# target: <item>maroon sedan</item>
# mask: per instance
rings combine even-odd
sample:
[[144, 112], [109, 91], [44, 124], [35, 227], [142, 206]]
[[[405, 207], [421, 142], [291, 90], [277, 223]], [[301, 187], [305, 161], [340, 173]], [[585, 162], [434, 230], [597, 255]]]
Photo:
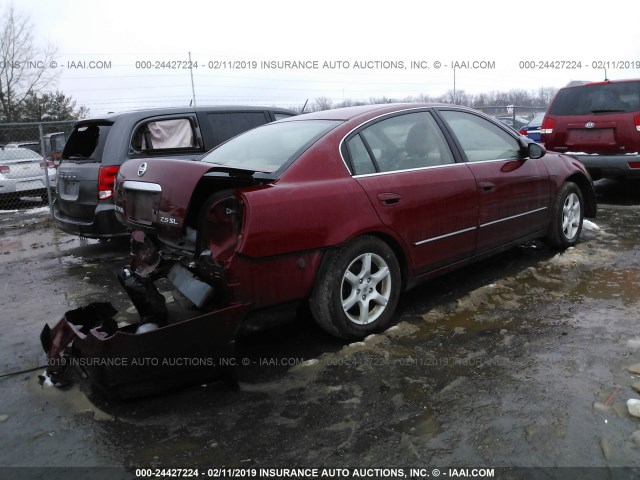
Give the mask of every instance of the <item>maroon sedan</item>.
[[542, 238], [555, 248], [564, 249], [578, 242], [584, 217], [596, 216], [596, 204], [592, 181], [582, 165], [573, 157], [548, 152], [488, 117], [470, 109], [447, 105], [393, 104], [345, 108], [302, 115], [254, 129], [223, 144], [196, 161], [174, 160], [130, 160], [122, 166], [117, 181], [116, 208], [119, 219], [135, 232], [131, 269], [126, 272], [129, 288], [144, 292], [137, 306], [144, 320], [163, 325], [167, 317], [162, 302], [150, 304], [151, 280], [164, 275], [201, 311], [211, 311], [232, 305], [244, 305], [250, 312], [308, 301], [318, 325], [336, 336], [355, 340], [389, 327], [401, 292], [422, 281], [532, 239]]

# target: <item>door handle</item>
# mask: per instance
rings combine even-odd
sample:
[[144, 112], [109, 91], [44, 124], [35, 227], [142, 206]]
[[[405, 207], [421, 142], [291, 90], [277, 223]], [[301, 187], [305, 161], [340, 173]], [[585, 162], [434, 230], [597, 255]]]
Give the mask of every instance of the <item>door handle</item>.
[[479, 182], [479, 186], [481, 190], [481, 191], [486, 193], [491, 192], [495, 190], [495, 184], [491, 182]]
[[394, 193], [379, 193], [377, 196], [379, 200], [382, 205], [394, 205], [399, 204], [402, 198], [401, 195]]

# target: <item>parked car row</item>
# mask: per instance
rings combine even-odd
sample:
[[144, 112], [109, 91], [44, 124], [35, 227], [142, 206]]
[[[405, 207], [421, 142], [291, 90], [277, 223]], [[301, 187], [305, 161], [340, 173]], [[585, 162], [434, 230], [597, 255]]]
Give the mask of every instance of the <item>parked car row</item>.
[[44, 202], [48, 201], [47, 186], [47, 177], [50, 188], [55, 188], [56, 180], [56, 170], [52, 162], [45, 159], [31, 149], [5, 146], [0, 152], [0, 203], [5, 205], [20, 197], [35, 196], [41, 197]]

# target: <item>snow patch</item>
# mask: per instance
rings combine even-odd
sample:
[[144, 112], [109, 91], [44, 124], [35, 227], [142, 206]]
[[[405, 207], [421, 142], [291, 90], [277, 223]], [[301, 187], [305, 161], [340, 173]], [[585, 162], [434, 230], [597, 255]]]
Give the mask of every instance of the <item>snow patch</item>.
[[583, 229], [589, 231], [599, 231], [601, 230], [599, 226], [590, 220], [584, 219], [583, 222]]
[[45, 379], [44, 380], [42, 384], [44, 386], [53, 387], [54, 385], [49, 376], [46, 370], [42, 373], [41, 377]]

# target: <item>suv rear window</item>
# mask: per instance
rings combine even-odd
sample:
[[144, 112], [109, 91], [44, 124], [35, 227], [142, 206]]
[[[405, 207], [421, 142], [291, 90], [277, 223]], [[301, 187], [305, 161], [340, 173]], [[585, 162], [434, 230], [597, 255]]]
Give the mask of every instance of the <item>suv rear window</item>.
[[75, 127], [66, 144], [62, 155], [62, 159], [67, 160], [85, 160], [101, 162], [102, 158], [102, 154], [108, 133], [111, 127], [111, 123], [93, 123], [89, 124], [82, 124]]
[[589, 85], [561, 89], [558, 94], [550, 109], [549, 114], [553, 115], [570, 116], [587, 115], [601, 113], [614, 113], [618, 112], [625, 113], [640, 111], [640, 82], [626, 82], [622, 83], [616, 83]]

